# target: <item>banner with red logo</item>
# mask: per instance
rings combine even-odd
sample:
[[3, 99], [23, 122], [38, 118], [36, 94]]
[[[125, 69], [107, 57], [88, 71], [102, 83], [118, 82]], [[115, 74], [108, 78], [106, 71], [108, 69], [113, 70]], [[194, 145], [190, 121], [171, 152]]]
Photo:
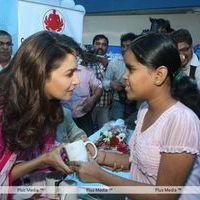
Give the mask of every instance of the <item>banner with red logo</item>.
[[70, 7], [59, 5], [52, 5], [36, 2], [27, 1], [19, 0], [18, 3], [18, 45], [20, 45], [23, 40], [34, 33], [43, 30], [55, 31], [59, 33], [65, 34], [74, 38], [78, 43], [82, 43], [83, 22], [83, 18], [85, 14], [85, 9], [81, 6], [76, 7], [74, 4], [74, 9], [71, 5]]

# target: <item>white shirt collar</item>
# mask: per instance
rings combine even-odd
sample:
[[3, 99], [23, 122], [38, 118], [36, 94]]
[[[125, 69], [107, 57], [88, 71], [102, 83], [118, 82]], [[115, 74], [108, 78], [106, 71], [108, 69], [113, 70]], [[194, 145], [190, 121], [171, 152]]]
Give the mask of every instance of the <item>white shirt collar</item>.
[[197, 56], [194, 52], [191, 60], [190, 60], [186, 67], [186, 68], [192, 65], [193, 66], [195, 66], [200, 67], [200, 61], [199, 61]]

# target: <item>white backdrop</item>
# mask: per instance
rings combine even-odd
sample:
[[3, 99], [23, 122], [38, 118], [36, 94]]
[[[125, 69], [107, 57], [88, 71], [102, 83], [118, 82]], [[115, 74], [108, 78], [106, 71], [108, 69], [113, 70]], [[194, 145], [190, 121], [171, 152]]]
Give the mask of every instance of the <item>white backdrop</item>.
[[[56, 32], [65, 34], [74, 38], [77, 42], [82, 43], [83, 22], [83, 18], [85, 14], [85, 10], [82, 6], [74, 7], [70, 6], [69, 8], [61, 4], [55, 5], [46, 4], [39, 2], [34, 1], [30, 1], [18, 0], [18, 47], [21, 43], [21, 40], [26, 38], [32, 34], [38, 31], [45, 30], [48, 26], [51, 31], [53, 27]], [[47, 24], [45, 24], [45, 19], [46, 17]]]
[[[85, 10], [83, 6], [79, 5], [75, 5], [74, 0], [0, 0], [0, 28], [9, 32], [12, 36], [14, 45], [13, 48], [13, 52], [15, 53], [21, 43], [21, 38], [25, 38], [34, 33], [41, 30], [44, 30], [45, 26], [43, 26], [43, 19], [46, 12], [48, 19], [48, 15], [52, 14], [54, 8], [57, 14], [59, 14], [60, 20], [63, 19], [64, 23], [64, 30], [61, 32], [73, 37], [78, 43], [82, 43], [83, 19], [85, 14]], [[55, 15], [53, 19], [55, 20]]]

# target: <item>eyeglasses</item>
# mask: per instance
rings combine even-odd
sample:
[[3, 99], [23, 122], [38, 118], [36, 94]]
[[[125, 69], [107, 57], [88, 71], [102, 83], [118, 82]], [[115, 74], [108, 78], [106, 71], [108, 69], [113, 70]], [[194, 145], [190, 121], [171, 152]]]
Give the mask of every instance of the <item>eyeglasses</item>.
[[7, 42], [4, 42], [0, 41], [0, 47], [3, 47], [5, 45], [9, 47], [13, 46], [13, 43], [11, 41]]

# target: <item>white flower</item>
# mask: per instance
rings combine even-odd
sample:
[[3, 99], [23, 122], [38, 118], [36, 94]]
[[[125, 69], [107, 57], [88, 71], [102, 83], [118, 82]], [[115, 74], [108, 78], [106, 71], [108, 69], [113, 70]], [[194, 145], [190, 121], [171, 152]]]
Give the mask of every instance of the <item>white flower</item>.
[[110, 142], [110, 138], [106, 137], [102, 139], [104, 140], [102, 141], [106, 142]]
[[126, 133], [120, 133], [120, 134], [116, 136], [119, 140], [121, 142], [124, 140], [126, 135], [124, 134]]
[[103, 134], [105, 137], [110, 139], [110, 137], [111, 139], [113, 135], [112, 132], [108, 131], [104, 132]]

